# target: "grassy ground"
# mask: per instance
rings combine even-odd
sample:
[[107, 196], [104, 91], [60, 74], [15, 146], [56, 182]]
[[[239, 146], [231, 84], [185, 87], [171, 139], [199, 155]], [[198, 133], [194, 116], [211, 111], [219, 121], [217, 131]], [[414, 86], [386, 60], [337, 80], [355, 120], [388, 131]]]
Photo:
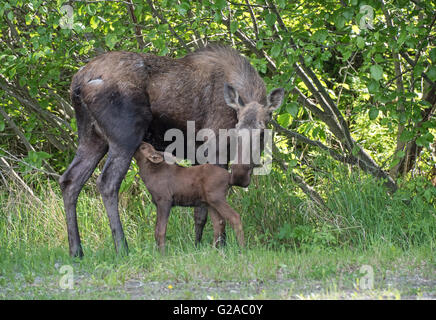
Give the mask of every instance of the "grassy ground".
[[233, 232], [228, 226], [228, 246], [223, 249], [211, 248], [212, 234], [210, 223], [206, 226], [203, 243], [198, 249], [194, 245], [192, 208], [175, 208], [170, 218], [167, 239], [167, 253], [163, 255], [156, 251], [153, 238], [155, 210], [144, 187], [133, 179], [130, 184], [124, 185], [121, 197], [121, 217], [130, 248], [130, 254], [124, 258], [115, 256], [108, 223], [101, 200], [91, 183], [81, 196], [78, 207], [79, 223], [85, 255], [83, 260], [71, 259], [68, 255], [67, 238], [62, 202], [58, 185], [34, 180], [35, 198], [13, 184], [0, 192], [0, 299], [281, 299], [436, 299], [436, 257], [435, 253], [436, 225], [436, 212], [434, 207], [418, 194], [414, 194], [409, 190], [402, 190], [392, 197], [386, 194], [380, 185], [368, 177], [352, 177], [328, 182], [326, 177], [317, 177], [317, 183], [329, 183], [330, 188], [320, 188], [327, 201], [329, 210], [317, 210], [300, 194], [287, 177], [277, 173], [262, 177], [256, 177], [248, 190], [236, 188], [229, 197], [232, 205], [242, 216], [248, 247], [242, 251], [237, 247]]
[[[339, 250], [323, 250], [308, 252], [281, 250], [249, 249], [241, 253], [234, 247], [219, 251], [206, 246], [199, 249], [191, 248], [183, 250], [173, 246], [164, 257], [148, 245], [142, 248], [134, 248], [129, 257], [117, 258], [108, 249], [90, 253], [81, 261], [73, 261], [66, 254], [66, 248], [53, 249], [39, 248], [32, 252], [25, 253], [19, 252], [9, 256], [2, 254], [2, 275], [0, 279], [0, 299], [103, 299], [107, 298], [122, 299], [401, 299], [436, 299], [436, 278], [434, 252], [430, 247], [405, 251], [381, 246], [365, 251]], [[364, 264], [372, 267], [374, 275], [373, 289], [362, 287], [363, 275], [360, 270]], [[64, 265], [71, 266], [74, 283], [69, 289], [67, 276]]]

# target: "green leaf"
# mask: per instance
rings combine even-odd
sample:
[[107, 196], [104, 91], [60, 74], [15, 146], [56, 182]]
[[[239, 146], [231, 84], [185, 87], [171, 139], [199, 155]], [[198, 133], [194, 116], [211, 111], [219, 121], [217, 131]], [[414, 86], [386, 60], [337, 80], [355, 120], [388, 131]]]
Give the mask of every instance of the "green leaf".
[[414, 136], [414, 132], [407, 130], [403, 130], [401, 134], [399, 139], [403, 142], [407, 142], [411, 140]]
[[425, 147], [428, 145], [429, 145], [429, 141], [427, 141], [427, 139], [425, 137], [421, 136], [416, 139], [416, 143], [418, 146]]
[[426, 199], [429, 202], [433, 197], [433, 192], [435, 192], [431, 189], [429, 188], [425, 190], [423, 194], [423, 195]]
[[369, 92], [373, 94], [378, 92], [380, 87], [380, 86], [377, 80], [376, 82], [375, 80], [371, 79], [367, 86]]
[[230, 29], [231, 33], [235, 33], [237, 31], [238, 27], [238, 22], [236, 21], [232, 21], [230, 24]]
[[287, 1], [285, 0], [277, 0], [278, 4], [278, 5], [281, 9], [285, 8], [286, 4]]
[[291, 159], [290, 161], [289, 159], [288, 165], [289, 167], [293, 167], [297, 166], [298, 162], [298, 160], [296, 159]]
[[4, 131], [5, 127], [5, 121], [2, 119], [0, 119], [0, 132]]
[[181, 4], [177, 6], [177, 9], [180, 15], [185, 16], [188, 11], [189, 11], [190, 7], [189, 3], [188, 2], [185, 2], [181, 3]]
[[363, 49], [365, 45], [365, 41], [363, 37], [358, 36], [356, 39], [356, 43], [358, 48], [361, 49]]
[[90, 25], [92, 29], [96, 29], [98, 27], [99, 21], [98, 17], [96, 16], [92, 16], [90, 20]]
[[277, 121], [282, 127], [287, 128], [290, 122], [290, 115], [289, 113], [285, 113], [283, 114], [282, 114], [277, 117]]
[[304, 62], [306, 66], [309, 66], [313, 60], [313, 58], [311, 56], [307, 55], [305, 56], [304, 57]]
[[430, 142], [430, 143], [434, 141], [434, 137], [433, 134], [432, 134], [429, 132], [427, 132], [424, 136], [425, 139], [429, 142]]
[[86, 8], [88, 13], [90, 14], [88, 15], [94, 16], [96, 13], [96, 6], [94, 4], [88, 4]]
[[342, 14], [345, 18], [347, 20], [351, 20], [354, 14], [354, 10], [350, 8], [347, 9], [346, 8]]
[[117, 42], [117, 38], [115, 34], [108, 34], [105, 39], [105, 42], [108, 47], [112, 50], [115, 46]]
[[399, 46], [400, 46], [404, 43], [407, 38], [408, 34], [405, 30], [402, 30], [399, 36], [397, 41]]
[[370, 120], [374, 120], [378, 117], [379, 111], [377, 108], [373, 107], [374, 108], [371, 108], [369, 112], [369, 116]]
[[402, 159], [398, 158], [395, 157], [391, 163], [390, 162], [389, 169], [391, 169], [397, 165], [400, 161]]
[[226, 0], [215, 0], [215, 7], [220, 10], [221, 9], [222, 9], [226, 6], [227, 2]]
[[292, 102], [286, 105], [286, 111], [290, 114], [295, 118], [297, 115], [299, 110], [299, 106], [297, 102]]
[[404, 157], [405, 155], [405, 151], [401, 150], [400, 150], [395, 154], [395, 158], [396, 157], [400, 159]]
[[280, 44], [275, 44], [271, 49], [271, 55], [273, 58], [277, 57], [280, 53], [281, 52], [281, 48]]
[[334, 19], [334, 23], [335, 25], [339, 30], [343, 28], [346, 22], [346, 21], [345, 17], [340, 14], [336, 14], [336, 17]]
[[377, 81], [381, 80], [383, 76], [383, 70], [381, 66], [376, 64], [377, 65], [372, 65], [370, 68], [371, 77]]
[[33, 19], [32, 20], [32, 16], [30, 13], [25, 16], [25, 21], [26, 25], [30, 25], [31, 24]]
[[14, 15], [12, 11], [9, 11], [7, 15], [7, 17], [11, 22], [14, 18]]
[[432, 81], [436, 81], [436, 66], [434, 65], [430, 67], [426, 73], [427, 75]]
[[268, 26], [272, 27], [274, 24], [276, 20], [276, 15], [271, 13], [268, 13], [265, 17], [265, 21]]
[[311, 38], [315, 41], [321, 43], [325, 41], [328, 35], [328, 31], [324, 29], [320, 30], [318, 30], [313, 34]]
[[430, 52], [429, 54], [430, 58], [434, 64], [435, 62], [436, 64], [436, 48], [433, 48]]
[[421, 63], [417, 63], [414, 68], [413, 73], [415, 77], [421, 77], [422, 74], [425, 68], [425, 66]]
[[219, 24], [222, 20], [222, 16], [220, 12], [215, 12], [214, 17], [214, 21], [218, 22]]
[[37, 153], [37, 157], [41, 159], [46, 159], [51, 158], [52, 155], [49, 154], [43, 151], [38, 151]]

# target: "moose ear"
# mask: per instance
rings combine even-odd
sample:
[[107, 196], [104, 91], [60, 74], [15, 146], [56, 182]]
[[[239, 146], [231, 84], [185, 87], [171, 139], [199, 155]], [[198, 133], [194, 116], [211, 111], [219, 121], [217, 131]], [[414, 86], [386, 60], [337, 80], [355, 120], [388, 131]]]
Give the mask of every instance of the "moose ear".
[[164, 158], [159, 152], [155, 151], [147, 155], [147, 159], [153, 163], [157, 164], [162, 162], [164, 159]]
[[270, 113], [271, 112], [272, 112], [278, 108], [279, 108], [283, 101], [284, 97], [284, 90], [283, 88], [279, 88], [271, 91], [271, 92], [267, 98], [267, 107]]
[[240, 108], [244, 106], [244, 103], [239, 95], [237, 91], [234, 87], [227, 83], [225, 83], [224, 86], [224, 97], [225, 101], [229, 107], [233, 108], [235, 111], [239, 111]]

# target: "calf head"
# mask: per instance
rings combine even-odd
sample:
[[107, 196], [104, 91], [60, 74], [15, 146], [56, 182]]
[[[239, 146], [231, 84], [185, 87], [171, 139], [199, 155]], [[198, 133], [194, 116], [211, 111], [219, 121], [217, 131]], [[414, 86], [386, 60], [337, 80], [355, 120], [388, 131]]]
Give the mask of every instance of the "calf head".
[[231, 174], [230, 185], [238, 186], [246, 188], [250, 184], [251, 178], [251, 174], [253, 169], [252, 165], [239, 164], [235, 164], [231, 166]]
[[163, 156], [160, 152], [156, 151], [152, 145], [148, 143], [144, 142], [143, 141], [135, 153], [134, 156], [137, 161], [141, 163], [144, 162], [150, 162], [156, 164], [160, 163], [165, 160]]

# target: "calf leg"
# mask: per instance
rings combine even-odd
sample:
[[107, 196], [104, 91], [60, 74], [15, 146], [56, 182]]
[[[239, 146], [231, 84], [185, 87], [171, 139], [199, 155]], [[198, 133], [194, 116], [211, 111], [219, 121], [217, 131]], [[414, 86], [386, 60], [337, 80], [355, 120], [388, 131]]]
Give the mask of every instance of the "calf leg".
[[203, 232], [204, 227], [207, 221], [207, 215], [208, 211], [207, 207], [195, 207], [194, 210], [195, 233], [195, 244], [197, 247], [200, 243], [202, 238]]
[[167, 225], [170, 213], [171, 207], [171, 202], [169, 201], [162, 201], [157, 204], [157, 217], [155, 231], [155, 238], [158, 248], [161, 251], [162, 255], [165, 251], [165, 240]]
[[[194, 210], [195, 232], [195, 244], [197, 247], [200, 243], [202, 238], [204, 228], [207, 221], [208, 208], [206, 207], [195, 207]], [[221, 232], [218, 238], [219, 240], [219, 246], [225, 246], [226, 244], [226, 239], [225, 226], [226, 222], [222, 219], [222, 227], [220, 227]]]
[[80, 140], [76, 154], [72, 162], [59, 180], [60, 185], [62, 192], [66, 217], [69, 246], [69, 252], [72, 257], [83, 257], [83, 252], [77, 222], [76, 208], [78, 197], [83, 186], [89, 178], [99, 162], [107, 151], [107, 143], [103, 140], [91, 129], [89, 135]]
[[[204, 228], [207, 221], [208, 208], [206, 207], [195, 207], [194, 210], [195, 232], [195, 244], [197, 247], [200, 243], [202, 238]], [[225, 221], [223, 221], [221, 230], [222, 230], [221, 234], [219, 236], [219, 245], [221, 246], [225, 246], [226, 244]], [[227, 165], [218, 165], [223, 168], [227, 169]]]
[[211, 201], [210, 205], [224, 218], [229, 221], [233, 228], [235, 232], [238, 242], [241, 247], [244, 247], [245, 243], [244, 242], [244, 235], [241, 221], [240, 216], [224, 199], [220, 200]]
[[221, 238], [224, 233], [225, 236], [225, 221], [223, 217], [212, 207], [208, 207], [210, 215], [213, 226], [214, 234], [214, 246], [216, 247], [220, 247], [224, 246]]

